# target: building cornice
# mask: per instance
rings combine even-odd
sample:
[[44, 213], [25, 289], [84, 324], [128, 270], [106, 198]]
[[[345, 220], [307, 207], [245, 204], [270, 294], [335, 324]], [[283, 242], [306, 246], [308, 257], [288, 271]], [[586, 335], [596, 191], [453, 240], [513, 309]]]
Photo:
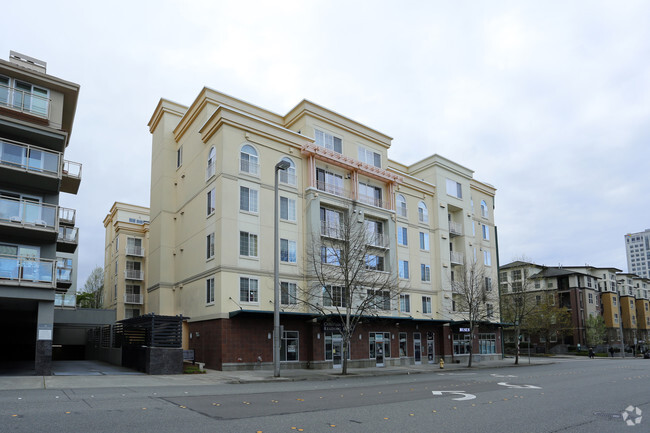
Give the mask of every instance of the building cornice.
[[171, 114], [176, 116], [182, 118], [186, 111], [187, 107], [175, 102], [162, 98], [161, 98], [158, 103], [148, 123], [150, 133], [153, 133], [157, 127], [164, 114]]

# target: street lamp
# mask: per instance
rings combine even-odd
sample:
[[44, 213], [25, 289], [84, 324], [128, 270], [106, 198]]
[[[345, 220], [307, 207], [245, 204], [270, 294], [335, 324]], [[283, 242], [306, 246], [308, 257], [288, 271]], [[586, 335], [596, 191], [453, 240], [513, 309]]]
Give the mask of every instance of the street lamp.
[[274, 378], [280, 376], [280, 297], [279, 270], [279, 201], [278, 170], [285, 170], [290, 167], [290, 163], [286, 160], [282, 160], [275, 165], [275, 175], [274, 190], [275, 194], [274, 207], [274, 320], [273, 345]]

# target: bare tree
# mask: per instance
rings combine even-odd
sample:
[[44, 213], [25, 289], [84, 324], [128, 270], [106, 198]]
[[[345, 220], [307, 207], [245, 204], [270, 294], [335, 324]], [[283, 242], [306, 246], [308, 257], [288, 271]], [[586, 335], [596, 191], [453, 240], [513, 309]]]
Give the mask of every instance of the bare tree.
[[340, 329], [342, 340], [342, 374], [346, 376], [348, 368], [348, 347], [357, 325], [365, 318], [376, 316], [393, 308], [394, 300], [398, 298], [401, 291], [396, 272], [387, 261], [388, 240], [385, 234], [385, 222], [377, 220], [367, 219], [353, 206], [348, 209], [321, 208], [320, 230], [312, 235], [307, 257], [307, 271], [308, 287], [302, 289], [297, 301], [307, 304], [311, 310], [330, 318]]
[[501, 317], [504, 322], [512, 323], [514, 329], [516, 344], [515, 364], [518, 364], [520, 353], [520, 341], [518, 337], [521, 333], [522, 329], [526, 329], [527, 323], [537, 313], [538, 305], [537, 299], [539, 295], [533, 293], [534, 287], [534, 279], [531, 279], [531, 271], [526, 267], [527, 263], [522, 261], [522, 266], [511, 270], [511, 278], [506, 282], [502, 282], [501, 303]]
[[92, 270], [85, 283], [82, 291], [77, 294], [77, 306], [81, 308], [102, 308], [103, 300], [103, 285], [104, 281], [103, 270], [101, 267], [97, 267]]
[[494, 293], [488, 285], [486, 278], [486, 273], [483, 266], [474, 261], [470, 264], [462, 267], [460, 272], [455, 273], [453, 279], [451, 279], [451, 285], [454, 309], [451, 313], [452, 315], [468, 322], [470, 331], [470, 339], [468, 363], [467, 367], [471, 367], [473, 354], [473, 344], [475, 336], [475, 328], [480, 322], [494, 320], [494, 314], [493, 307], [496, 303], [496, 299]]

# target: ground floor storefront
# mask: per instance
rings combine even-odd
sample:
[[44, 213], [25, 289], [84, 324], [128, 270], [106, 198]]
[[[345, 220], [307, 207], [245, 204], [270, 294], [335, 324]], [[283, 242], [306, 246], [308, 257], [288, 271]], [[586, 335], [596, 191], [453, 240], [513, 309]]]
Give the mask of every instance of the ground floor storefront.
[[[282, 368], [341, 368], [344, 356], [348, 356], [348, 366], [352, 368], [375, 367], [433, 363], [439, 363], [441, 357], [446, 362], [462, 362], [468, 358], [471, 349], [476, 360], [501, 358], [501, 328], [494, 324], [482, 324], [476, 327], [472, 342], [467, 324], [450, 322], [396, 317], [387, 318], [377, 317], [364, 318], [354, 331], [348, 349], [344, 348], [342, 331], [337, 319], [320, 317], [304, 314], [281, 314], [281, 354]], [[187, 348], [193, 350], [196, 361], [203, 362], [207, 368], [222, 370], [255, 369], [271, 369], [273, 364], [273, 314], [243, 311], [226, 319], [187, 322]]]

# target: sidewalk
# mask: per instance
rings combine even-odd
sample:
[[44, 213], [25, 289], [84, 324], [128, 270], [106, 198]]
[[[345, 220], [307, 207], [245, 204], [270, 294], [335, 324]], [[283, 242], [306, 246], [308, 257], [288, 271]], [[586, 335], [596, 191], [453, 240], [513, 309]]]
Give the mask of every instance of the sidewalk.
[[[93, 388], [174, 386], [185, 386], [300, 381], [313, 380], [322, 381], [346, 378], [403, 375], [430, 373], [454, 373], [470, 372], [480, 369], [510, 367], [514, 366], [514, 358], [506, 358], [502, 360], [474, 362], [472, 368], [468, 369], [465, 360], [460, 363], [446, 363], [442, 371], [438, 364], [429, 364], [401, 366], [361, 368], [348, 369], [348, 376], [341, 376], [341, 369], [322, 369], [318, 370], [294, 369], [282, 369], [280, 377], [274, 378], [272, 370], [254, 370], [228, 371], [206, 370], [206, 374], [162, 375], [148, 375], [133, 371], [120, 371], [106, 364], [105, 368], [75, 373], [73, 368], [63, 367], [52, 376], [0, 376], [0, 391], [27, 389], [70, 389]], [[545, 358], [532, 357], [530, 365], [545, 365], [554, 363], [561, 357]], [[519, 367], [529, 366], [528, 357], [521, 357]]]

